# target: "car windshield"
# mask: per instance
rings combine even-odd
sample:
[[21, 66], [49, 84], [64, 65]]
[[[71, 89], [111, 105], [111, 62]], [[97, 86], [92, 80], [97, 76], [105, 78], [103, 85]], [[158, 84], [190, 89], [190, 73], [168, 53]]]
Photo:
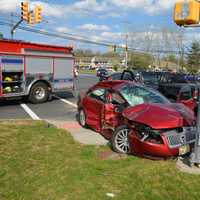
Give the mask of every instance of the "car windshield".
[[126, 85], [121, 87], [119, 90], [121, 94], [126, 100], [129, 104], [131, 106], [133, 106], [145, 103], [154, 103], [165, 104], [170, 103], [166, 98], [157, 92], [153, 90], [131, 84], [126, 84]]

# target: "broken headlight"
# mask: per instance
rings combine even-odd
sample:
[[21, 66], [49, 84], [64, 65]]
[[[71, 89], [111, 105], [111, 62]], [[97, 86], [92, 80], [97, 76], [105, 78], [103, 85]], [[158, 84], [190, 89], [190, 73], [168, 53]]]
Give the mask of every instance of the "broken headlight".
[[163, 143], [163, 141], [160, 135], [160, 130], [155, 130], [150, 127], [146, 125], [134, 123], [132, 123], [132, 128], [134, 128], [136, 132], [136, 134], [139, 139], [139, 140], [143, 141], [147, 141], [152, 143], [161, 144]]

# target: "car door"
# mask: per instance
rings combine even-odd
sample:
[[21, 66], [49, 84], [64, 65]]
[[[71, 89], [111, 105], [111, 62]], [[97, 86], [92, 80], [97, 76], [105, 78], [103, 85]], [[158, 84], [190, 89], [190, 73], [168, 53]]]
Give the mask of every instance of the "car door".
[[178, 103], [182, 103], [186, 106], [192, 110], [194, 110], [194, 109], [196, 105], [196, 103], [192, 95], [192, 91], [190, 86], [183, 86], [180, 90], [178, 95], [177, 102]]
[[117, 127], [123, 124], [123, 120], [122, 113], [123, 109], [125, 108], [127, 103], [126, 102], [124, 98], [117, 92], [111, 91], [107, 91], [106, 98], [106, 102], [104, 106], [103, 119], [103, 129], [113, 129], [113, 130]]
[[135, 81], [135, 77], [133, 73], [133, 72], [127, 70], [123, 71], [123, 72], [121, 76], [121, 80]]
[[91, 91], [89, 91], [85, 99], [84, 100], [83, 104], [86, 106], [84, 106], [84, 110], [86, 114], [86, 116], [87, 124], [92, 128], [98, 132], [102, 131], [101, 130], [101, 119], [102, 111], [104, 107], [105, 99], [105, 89], [103, 88], [98, 88]]

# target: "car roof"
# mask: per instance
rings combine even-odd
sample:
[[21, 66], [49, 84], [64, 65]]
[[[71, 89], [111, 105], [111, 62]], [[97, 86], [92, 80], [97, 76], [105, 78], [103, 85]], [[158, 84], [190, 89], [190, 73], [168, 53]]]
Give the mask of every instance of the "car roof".
[[97, 84], [92, 87], [92, 89], [98, 88], [102, 88], [109, 89], [117, 90], [120, 86], [125, 85], [129, 83], [130, 84], [139, 85], [131, 81], [123, 80], [112, 80], [110, 81], [102, 81], [97, 83]]

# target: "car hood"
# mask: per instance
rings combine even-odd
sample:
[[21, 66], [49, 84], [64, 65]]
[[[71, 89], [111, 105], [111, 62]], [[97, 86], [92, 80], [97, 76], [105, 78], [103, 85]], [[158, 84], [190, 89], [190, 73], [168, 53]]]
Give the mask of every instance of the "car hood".
[[193, 125], [195, 119], [193, 111], [192, 111], [185, 106], [181, 104], [142, 104], [135, 106], [126, 108], [122, 113], [124, 117], [131, 121], [132, 121], [147, 125], [154, 129], [166, 129], [180, 127], [185, 126], [189, 126]]

